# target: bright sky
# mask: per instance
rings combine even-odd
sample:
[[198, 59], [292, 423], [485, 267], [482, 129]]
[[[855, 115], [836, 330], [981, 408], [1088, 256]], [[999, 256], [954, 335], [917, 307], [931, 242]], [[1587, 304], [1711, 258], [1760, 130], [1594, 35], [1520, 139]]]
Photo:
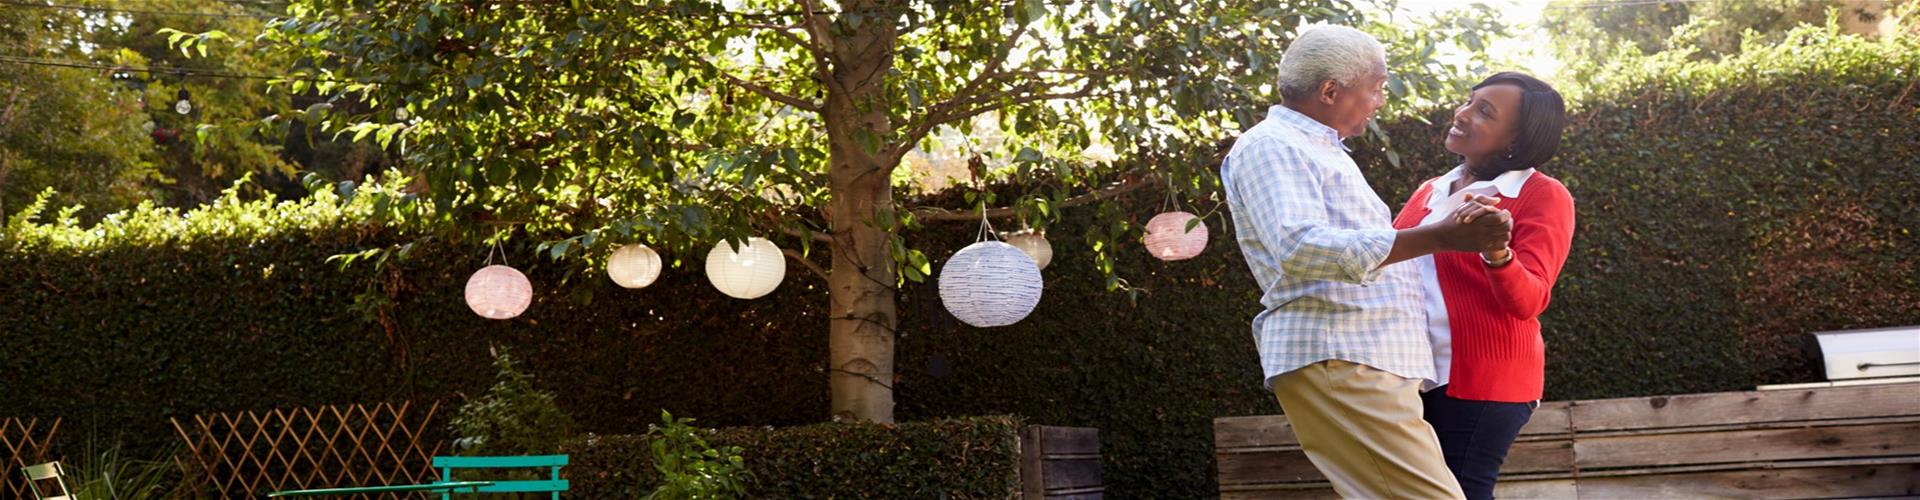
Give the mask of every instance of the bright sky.
[[[1422, 16], [1477, 4], [1489, 5], [1502, 14], [1501, 18], [1513, 27], [1514, 37], [1494, 41], [1488, 48], [1488, 52], [1496, 57], [1497, 69], [1516, 69], [1543, 78], [1552, 78], [1560, 67], [1560, 63], [1553, 55], [1550, 47], [1548, 34], [1539, 28], [1538, 24], [1544, 10], [1548, 7], [1550, 0], [1403, 0], [1398, 7], [1397, 13]], [[1448, 53], [1442, 52], [1441, 57], [1446, 57]]]

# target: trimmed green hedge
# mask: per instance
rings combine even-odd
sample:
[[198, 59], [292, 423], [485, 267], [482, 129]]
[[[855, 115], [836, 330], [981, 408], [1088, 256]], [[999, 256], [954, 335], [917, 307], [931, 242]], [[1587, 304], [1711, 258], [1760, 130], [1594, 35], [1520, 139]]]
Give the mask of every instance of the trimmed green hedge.
[[[458, 401], [489, 386], [488, 347], [508, 346], [586, 431], [623, 435], [643, 430], [662, 407], [717, 427], [816, 423], [827, 416], [825, 292], [818, 279], [794, 266], [786, 284], [769, 297], [745, 302], [720, 296], [696, 268], [671, 269], [648, 290], [620, 290], [599, 274], [535, 259], [529, 246], [508, 249], [536, 286], [536, 304], [522, 318], [498, 323], [477, 318], [461, 302], [463, 281], [486, 258], [484, 245], [433, 238], [383, 272], [364, 264], [337, 272], [325, 257], [418, 239], [415, 233], [315, 223], [284, 231], [238, 231], [215, 223], [169, 231], [201, 236], [178, 242], [158, 233], [95, 246], [11, 245], [0, 261], [0, 405], [8, 416], [64, 416], [62, 445], [84, 443], [88, 433], [126, 432], [136, 450], [154, 450], [173, 439], [165, 419], [197, 413], [401, 399]], [[1546, 316], [1549, 400], [1732, 390], [1819, 378], [1804, 334], [1818, 330], [1920, 324], [1920, 276], [1913, 263], [1920, 248], [1920, 115], [1913, 75], [1920, 74], [1920, 50], [1907, 45], [1805, 40], [1722, 63], [1623, 76], [1620, 85], [1581, 106], [1560, 159], [1543, 169], [1566, 182], [1579, 206], [1574, 249]], [[1140, 251], [1122, 252], [1118, 266], [1140, 297], [1107, 292], [1085, 244], [1076, 239], [1091, 218], [1082, 210], [1053, 228], [1056, 256], [1040, 308], [1018, 326], [985, 330], [960, 325], [941, 306], [933, 283], [905, 286], [897, 366], [898, 416], [907, 421], [980, 414], [1018, 414], [1035, 423], [1100, 428], [1108, 491], [1117, 497], [1205, 497], [1215, 492], [1210, 419], [1279, 411], [1264, 390], [1248, 327], [1259, 293], [1220, 217], [1207, 220], [1213, 235], [1208, 252], [1193, 260], [1163, 264]], [[1370, 181], [1396, 210], [1417, 184], [1454, 164], [1438, 143], [1440, 125], [1388, 123], [1404, 162], [1390, 166], [1372, 144], [1355, 144]], [[974, 228], [959, 224], [923, 231], [911, 240], [938, 263], [971, 240]], [[1163, 195], [1142, 191], [1121, 200], [1137, 226], [1153, 215]]]
[[[713, 447], [736, 446], [743, 448], [744, 464], [754, 477], [747, 485], [752, 498], [1008, 498], [1017, 495], [1019, 488], [1020, 432], [1025, 423], [1015, 416], [948, 419], [892, 425], [832, 423], [783, 428], [748, 427], [713, 430], [705, 438]], [[583, 498], [640, 498], [653, 490], [661, 480], [651, 461], [650, 440], [646, 435], [590, 436], [562, 448], [572, 456], [572, 464], [563, 471], [572, 484], [571, 494]]]

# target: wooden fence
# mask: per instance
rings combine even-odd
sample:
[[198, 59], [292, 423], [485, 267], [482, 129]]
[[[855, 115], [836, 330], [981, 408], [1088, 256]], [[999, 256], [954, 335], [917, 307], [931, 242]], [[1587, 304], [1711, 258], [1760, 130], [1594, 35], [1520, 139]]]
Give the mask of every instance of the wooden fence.
[[1021, 459], [1022, 497], [1031, 500], [1089, 500], [1102, 498], [1104, 490], [1101, 475], [1101, 460], [1098, 430], [1091, 428], [1040, 426], [1028, 426], [1021, 435]]
[[0, 497], [11, 498], [28, 498], [33, 495], [22, 471], [26, 466], [34, 465], [48, 461], [48, 450], [61, 422], [57, 417], [46, 423], [37, 418], [0, 418], [0, 461], [0, 475]]
[[[1495, 496], [1505, 498], [1610, 498], [1731, 497], [1803, 498], [1920, 495], [1920, 383], [1891, 384], [1703, 394], [1546, 403], [1537, 410], [1508, 455]], [[1334, 497], [1333, 491], [1303, 453], [1284, 415], [1216, 418], [1216, 454], [1222, 499]]]
[[429, 461], [444, 446], [441, 440], [429, 437], [429, 425], [436, 425], [437, 401], [420, 409], [405, 401], [399, 404], [351, 405], [198, 415], [187, 421], [173, 418], [173, 424], [186, 446], [185, 456], [176, 459], [195, 478], [225, 498], [247, 497], [258, 498], [277, 490], [403, 484], [430, 482], [439, 478]]

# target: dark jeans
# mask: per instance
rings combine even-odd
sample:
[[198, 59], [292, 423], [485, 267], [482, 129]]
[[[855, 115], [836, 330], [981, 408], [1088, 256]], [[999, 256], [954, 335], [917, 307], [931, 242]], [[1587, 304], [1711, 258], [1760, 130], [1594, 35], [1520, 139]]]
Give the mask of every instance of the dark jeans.
[[1492, 499], [1494, 486], [1501, 466], [1519, 431], [1529, 419], [1537, 403], [1515, 403], [1463, 400], [1446, 395], [1446, 385], [1422, 394], [1425, 420], [1431, 424], [1438, 436], [1446, 463], [1460, 484], [1466, 497], [1471, 500]]

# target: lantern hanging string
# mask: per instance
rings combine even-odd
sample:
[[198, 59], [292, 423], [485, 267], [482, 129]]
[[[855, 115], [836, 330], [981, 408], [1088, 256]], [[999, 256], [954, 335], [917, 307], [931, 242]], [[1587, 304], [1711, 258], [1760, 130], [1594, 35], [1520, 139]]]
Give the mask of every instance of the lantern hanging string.
[[496, 228], [496, 233], [493, 237], [489, 238], [490, 244], [486, 260], [484, 265], [492, 265], [493, 258], [496, 252], [499, 254], [502, 264], [510, 266], [506, 253], [501, 246], [501, 230]]
[[1176, 189], [1174, 181], [1171, 175], [1167, 176], [1168, 188], [1160, 212], [1168, 212], [1170, 208], [1179, 209], [1175, 194]]
[[999, 239], [993, 230], [985, 211], [985, 205], [984, 202], [977, 205], [977, 209], [981, 216], [981, 225], [978, 233], [976, 237], [976, 242], [981, 241], [986, 241], [989, 236], [993, 237], [997, 240]]

